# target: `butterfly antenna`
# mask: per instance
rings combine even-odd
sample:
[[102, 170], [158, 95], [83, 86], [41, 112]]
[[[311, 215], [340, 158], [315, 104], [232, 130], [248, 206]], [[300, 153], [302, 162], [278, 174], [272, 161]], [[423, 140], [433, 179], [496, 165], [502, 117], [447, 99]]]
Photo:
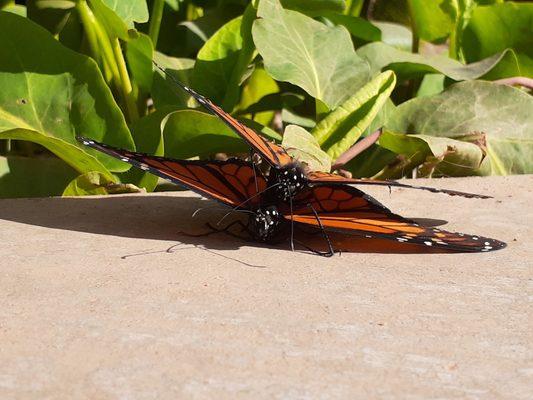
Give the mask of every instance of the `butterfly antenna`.
[[168, 77], [175, 83], [179, 86], [184, 90], [189, 93], [190, 93], [191, 89], [185, 85], [171, 74], [168, 71], [153, 60], [152, 59], [153, 64], [162, 72]]
[[[214, 206], [210, 206], [208, 207], [202, 207], [195, 210], [192, 215], [192, 218], [195, 218], [198, 213], [207, 209], [224, 210], [224, 211], [228, 209], [227, 208]], [[249, 213], [253, 214], [253, 212], [248, 210], [235, 210], [236, 212]]]

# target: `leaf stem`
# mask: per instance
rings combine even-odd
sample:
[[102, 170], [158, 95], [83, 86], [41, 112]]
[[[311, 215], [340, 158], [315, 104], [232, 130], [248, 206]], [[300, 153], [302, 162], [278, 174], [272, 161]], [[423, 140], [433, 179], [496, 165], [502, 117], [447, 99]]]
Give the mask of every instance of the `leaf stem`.
[[130, 122], [134, 121], [139, 118], [138, 110], [137, 109], [132, 85], [129, 76], [127, 69], [126, 64], [118, 38], [114, 38], [111, 43], [120, 78], [121, 82], [121, 89], [124, 97], [125, 103], [129, 116]]
[[149, 36], [152, 41], [154, 49], [156, 49], [162, 18], [164, 7], [164, 0], [154, 0], [153, 4], [152, 11], [150, 18], [149, 31]]

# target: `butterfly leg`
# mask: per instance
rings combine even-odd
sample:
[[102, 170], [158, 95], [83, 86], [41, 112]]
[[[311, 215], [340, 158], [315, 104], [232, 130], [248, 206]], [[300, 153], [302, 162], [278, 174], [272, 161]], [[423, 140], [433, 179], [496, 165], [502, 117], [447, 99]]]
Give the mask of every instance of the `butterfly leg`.
[[[237, 220], [232, 222], [223, 228], [217, 228], [209, 223], [206, 224], [211, 231], [210, 233], [224, 233], [228, 235], [236, 238], [240, 240], [248, 241], [252, 241], [251, 237], [251, 233], [248, 228], [241, 220]], [[245, 231], [250, 236], [246, 237], [240, 236], [230, 231], [233, 226], [238, 226], [241, 228], [241, 232]]]
[[308, 206], [313, 212], [323, 236], [323, 237], [327, 244], [328, 248], [328, 252], [318, 252], [319, 254], [328, 257], [334, 256], [335, 252], [332, 245], [332, 244], [328, 235], [325, 229], [324, 228], [319, 216], [317, 212], [312, 205], [309, 202]]

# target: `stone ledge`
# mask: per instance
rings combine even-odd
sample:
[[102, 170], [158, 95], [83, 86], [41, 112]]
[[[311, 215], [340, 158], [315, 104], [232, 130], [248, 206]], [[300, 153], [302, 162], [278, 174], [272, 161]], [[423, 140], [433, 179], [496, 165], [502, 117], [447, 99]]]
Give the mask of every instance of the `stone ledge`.
[[213, 205], [188, 192], [103, 197], [0, 200], [0, 242], [3, 250], [0, 271], [0, 399], [29, 398], [153, 399], [160, 398], [406, 398], [486, 398], [527, 399], [533, 391], [531, 362], [533, 341], [530, 300], [532, 272], [531, 236], [533, 176], [418, 180], [419, 184], [494, 195], [490, 200], [465, 199], [402, 189], [373, 188], [369, 191], [399, 215], [448, 221], [443, 228], [494, 237], [510, 244], [505, 250], [482, 254], [349, 254], [325, 258], [247, 243], [223, 236], [185, 240], [178, 231], [196, 229], [220, 211], [208, 208], [195, 219], [189, 217], [196, 208]]

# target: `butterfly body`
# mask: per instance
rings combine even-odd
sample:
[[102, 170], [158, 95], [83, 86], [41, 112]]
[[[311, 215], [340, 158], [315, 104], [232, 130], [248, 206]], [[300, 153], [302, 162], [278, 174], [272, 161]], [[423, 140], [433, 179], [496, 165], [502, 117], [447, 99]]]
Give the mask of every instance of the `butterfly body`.
[[300, 163], [296, 162], [278, 168], [271, 168], [269, 174], [268, 187], [272, 188], [267, 191], [274, 201], [288, 202], [292, 198], [296, 197], [300, 193], [308, 189], [309, 187], [309, 182], [303, 169]]
[[276, 206], [268, 206], [263, 208], [259, 208], [253, 211], [253, 214], [249, 216], [248, 226], [251, 234], [254, 239], [262, 242], [271, 243], [283, 240], [283, 233], [286, 221], [278, 210]]

